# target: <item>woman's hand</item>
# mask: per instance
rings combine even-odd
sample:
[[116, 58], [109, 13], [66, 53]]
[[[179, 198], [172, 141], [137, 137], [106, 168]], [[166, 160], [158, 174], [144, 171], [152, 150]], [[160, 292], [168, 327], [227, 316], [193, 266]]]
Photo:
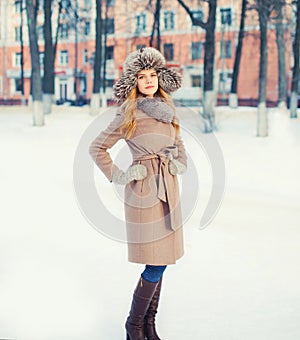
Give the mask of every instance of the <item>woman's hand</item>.
[[115, 169], [112, 176], [112, 182], [118, 184], [122, 184], [124, 185], [129, 183], [134, 180], [143, 180], [147, 175], [147, 169], [144, 165], [140, 164], [136, 164], [129, 167], [126, 172], [123, 172], [123, 171], [119, 169]]
[[183, 174], [186, 170], [187, 168], [184, 164], [179, 161], [175, 159], [171, 159], [169, 163], [169, 171], [171, 175]]

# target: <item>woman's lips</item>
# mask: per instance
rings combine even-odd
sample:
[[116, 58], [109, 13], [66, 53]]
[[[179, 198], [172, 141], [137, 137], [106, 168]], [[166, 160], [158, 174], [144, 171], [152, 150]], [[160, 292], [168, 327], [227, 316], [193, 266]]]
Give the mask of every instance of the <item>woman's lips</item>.
[[146, 89], [150, 89], [155, 87], [154, 86], [147, 86]]

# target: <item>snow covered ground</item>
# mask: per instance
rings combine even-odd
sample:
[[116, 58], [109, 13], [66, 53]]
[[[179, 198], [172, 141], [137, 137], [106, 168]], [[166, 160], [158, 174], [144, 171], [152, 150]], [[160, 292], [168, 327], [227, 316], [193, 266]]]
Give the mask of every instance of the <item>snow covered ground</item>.
[[[222, 148], [226, 167], [226, 190], [221, 208], [211, 224], [203, 229], [199, 229], [199, 222], [211, 188], [209, 165], [203, 153], [197, 151], [190, 135], [183, 131], [186, 147], [198, 169], [199, 197], [196, 208], [185, 224], [185, 255], [176, 266], [169, 266], [166, 271], [158, 319], [159, 331], [163, 340], [201, 339], [210, 340], [300, 340], [300, 196], [300, 120], [290, 120], [287, 113], [273, 109], [269, 111], [269, 138], [255, 138], [256, 113], [254, 108], [241, 108], [235, 111], [220, 107], [217, 111], [218, 130], [215, 134]], [[115, 241], [96, 231], [81, 214], [73, 189], [73, 160], [78, 143], [83, 133], [94, 120], [88, 113], [88, 108], [54, 107], [54, 112], [46, 117], [46, 126], [33, 128], [31, 115], [27, 107], [0, 107], [1, 196], [0, 239], [0, 339], [33, 340], [125, 340], [124, 324], [135, 285], [143, 266], [128, 263], [126, 244]], [[193, 123], [182, 112], [181, 121], [186, 128]]]

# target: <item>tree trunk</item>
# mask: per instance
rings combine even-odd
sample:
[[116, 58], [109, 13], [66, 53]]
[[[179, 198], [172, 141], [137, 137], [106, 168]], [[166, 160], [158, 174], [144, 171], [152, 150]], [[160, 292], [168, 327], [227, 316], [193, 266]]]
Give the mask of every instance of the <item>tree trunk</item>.
[[232, 108], [237, 108], [238, 106], [238, 99], [237, 92], [238, 82], [239, 70], [242, 53], [243, 42], [244, 34], [245, 21], [247, 4], [248, 0], [243, 0], [242, 3], [241, 15], [239, 31], [238, 40], [235, 57], [233, 72], [231, 88], [229, 99], [229, 106]]
[[79, 20], [78, 11], [78, 1], [76, 0], [75, 3], [75, 12], [74, 10], [75, 21], [74, 26], [75, 24], [75, 40], [74, 51], [75, 57], [74, 64], [74, 86], [75, 102], [75, 106], [79, 105], [78, 104], [79, 96], [79, 89], [80, 83], [78, 83], [79, 78], [78, 75], [78, 24]]
[[161, 0], [156, 0], [156, 6], [154, 15], [154, 19], [153, 23], [151, 36], [150, 39], [150, 44], [151, 48], [154, 44], [154, 43], [155, 29], [156, 31], [156, 37], [157, 35], [156, 43], [156, 47], [160, 52], [161, 48], [161, 43], [160, 24], [160, 14], [161, 4]]
[[93, 93], [92, 95], [90, 109], [90, 115], [96, 115], [99, 113], [100, 105], [100, 97], [101, 79], [101, 75], [102, 53], [102, 0], [96, 0], [96, 46], [95, 50], [94, 71]]
[[290, 106], [290, 118], [297, 118], [298, 95], [299, 87], [299, 63], [300, 33], [300, 0], [297, 0], [296, 24], [296, 33], [294, 38], [293, 47], [293, 51], [294, 61], [292, 79], [291, 91]]
[[56, 54], [57, 50], [58, 38], [61, 25], [60, 21], [62, 10], [62, 3], [60, 0], [58, 4], [59, 5], [57, 19], [57, 25], [56, 29], [55, 40], [53, 48], [53, 59], [55, 63]]
[[32, 71], [31, 80], [32, 84], [31, 88], [32, 88], [33, 125], [40, 126], [44, 125], [44, 117], [42, 107], [42, 81], [40, 71], [39, 52], [37, 36], [36, 27], [36, 23], [37, 9], [38, 3], [34, 3], [33, 0], [26, 0], [27, 20], [28, 24], [29, 40], [30, 47], [31, 65]]
[[100, 99], [101, 106], [102, 108], [106, 108], [107, 107], [106, 88], [106, 81], [107, 61], [107, 37], [108, 33], [107, 30], [108, 14], [109, 0], [106, 0], [105, 7], [104, 31], [104, 47], [103, 66], [102, 85], [102, 90], [100, 93], [101, 98]]
[[156, 8], [154, 13], [154, 17], [152, 27], [150, 38], [149, 45], [151, 47], [153, 47], [154, 38], [156, 29], [157, 19], [157, 1], [156, 4]]
[[215, 39], [215, 34], [216, 12], [217, 0], [211, 0], [209, 3], [209, 12], [207, 24], [206, 35], [205, 45], [204, 64], [204, 91], [212, 91], [214, 88], [214, 73]]
[[44, 0], [44, 42], [45, 46], [44, 51], [44, 66], [43, 89], [43, 104], [44, 114], [51, 113], [52, 103], [54, 92], [54, 55], [52, 35], [51, 8], [52, 4], [52, 0]]
[[210, 128], [207, 132], [213, 131], [215, 128], [215, 108], [217, 96], [216, 93], [217, 89], [214, 89], [214, 74], [215, 52], [215, 34], [216, 14], [217, 0], [211, 0], [209, 3], [209, 11], [207, 24], [205, 45], [204, 62], [204, 74], [203, 113], [203, 118], [208, 120], [210, 124]]
[[21, 57], [21, 101], [22, 105], [25, 105], [26, 101], [25, 102], [24, 87], [24, 41], [23, 26], [24, 22], [23, 17], [23, 0], [21, 0], [20, 3], [21, 11], [20, 15], [21, 15], [20, 36]]
[[157, 0], [157, 27], [156, 25], [157, 31], [157, 42], [156, 47], [160, 52], [161, 50], [161, 40], [160, 23], [161, 7], [161, 0]]
[[267, 60], [268, 56], [267, 41], [267, 32], [268, 18], [267, 9], [262, 2], [265, 0], [259, 0], [259, 11], [260, 37], [260, 59], [259, 82], [258, 109], [257, 120], [257, 136], [264, 137], [268, 135], [267, 117], [266, 98], [267, 69]]
[[276, 28], [276, 40], [278, 52], [278, 107], [282, 109], [287, 109], [286, 99], [287, 101], [287, 94], [286, 75], [285, 52], [285, 48], [284, 33], [283, 24], [282, 5], [281, 1], [276, 1], [277, 12], [277, 16], [275, 24]]
[[187, 5], [182, 0], [178, 0], [179, 4], [184, 8], [189, 15], [192, 21], [193, 25], [201, 27], [206, 30], [205, 50], [204, 59], [204, 79], [203, 104], [203, 111], [202, 115], [205, 121], [209, 123], [209, 127], [206, 128], [205, 132], [212, 132], [215, 127], [214, 120], [215, 122], [215, 110], [214, 110], [216, 102], [216, 90], [214, 87], [214, 74], [215, 52], [215, 36], [216, 14], [217, 0], [209, 0], [209, 9], [207, 22], [204, 23], [203, 21], [193, 17], [193, 13]]

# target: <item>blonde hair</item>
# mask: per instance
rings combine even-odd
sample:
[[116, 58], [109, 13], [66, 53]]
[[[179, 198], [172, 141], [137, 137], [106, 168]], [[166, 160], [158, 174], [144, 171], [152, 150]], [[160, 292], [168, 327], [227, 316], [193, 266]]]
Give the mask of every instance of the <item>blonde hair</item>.
[[[136, 114], [137, 108], [138, 90], [136, 86], [129, 94], [125, 101], [121, 106], [121, 110], [125, 111], [125, 122], [121, 125], [120, 130], [123, 133], [125, 130], [125, 139], [130, 139], [134, 133], [136, 128]], [[175, 106], [170, 96], [159, 86], [157, 94], [160, 98], [175, 111]], [[178, 135], [180, 130], [179, 123], [175, 113], [173, 118], [172, 123], [175, 129], [176, 135]]]

